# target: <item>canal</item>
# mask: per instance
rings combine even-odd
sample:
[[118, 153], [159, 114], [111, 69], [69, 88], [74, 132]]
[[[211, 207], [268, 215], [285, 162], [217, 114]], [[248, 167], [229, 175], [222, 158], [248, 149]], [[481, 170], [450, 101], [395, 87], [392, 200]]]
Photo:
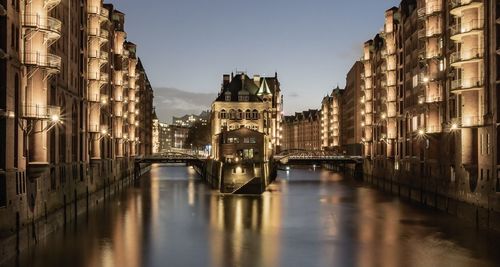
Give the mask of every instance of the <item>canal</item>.
[[270, 191], [259, 197], [223, 196], [211, 190], [201, 182], [192, 168], [181, 166], [166, 168], [156, 164], [138, 183], [111, 199], [102, 207], [81, 218], [63, 230], [53, 234], [34, 249], [24, 251], [18, 259], [7, 262], [7, 266], [69, 266], [76, 267], [113, 266], [210, 266], [214, 267], [251, 266], [259, 267], [276, 266], [295, 266], [299, 267], [322, 266], [455, 266], [500, 266], [500, 239], [498, 235], [477, 230], [473, 227], [462, 223], [453, 217], [405, 202], [337, 174], [318, 169], [293, 169], [288, 172], [280, 172], [277, 182], [271, 186]]

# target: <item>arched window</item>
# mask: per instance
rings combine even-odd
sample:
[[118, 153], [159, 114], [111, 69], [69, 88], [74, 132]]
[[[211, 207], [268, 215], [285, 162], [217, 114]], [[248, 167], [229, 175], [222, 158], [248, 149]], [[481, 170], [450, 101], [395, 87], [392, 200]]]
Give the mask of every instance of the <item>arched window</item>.
[[243, 118], [243, 111], [240, 109], [238, 109], [237, 119], [240, 120]]
[[227, 119], [227, 114], [225, 110], [224, 109], [220, 111], [220, 118], [223, 119]]
[[256, 120], [259, 119], [259, 115], [257, 110], [254, 109], [252, 112], [252, 119]]
[[230, 112], [230, 118], [231, 120], [235, 120], [236, 118], [236, 111], [233, 109], [231, 109]]
[[250, 110], [248, 108], [245, 112], [245, 119], [249, 120], [252, 119], [252, 114]]

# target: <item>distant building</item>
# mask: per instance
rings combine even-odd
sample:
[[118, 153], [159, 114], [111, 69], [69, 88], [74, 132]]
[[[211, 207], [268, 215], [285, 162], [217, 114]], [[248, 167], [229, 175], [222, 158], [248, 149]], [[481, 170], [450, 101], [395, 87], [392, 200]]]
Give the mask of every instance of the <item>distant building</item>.
[[207, 124], [210, 118], [210, 112], [208, 111], [204, 111], [197, 115], [192, 114], [188, 115], [185, 115], [181, 117], [172, 117], [172, 121], [173, 125], [187, 127], [192, 127], [194, 123], [198, 122], [202, 122], [203, 126]]
[[167, 132], [168, 138], [166, 143], [166, 147], [172, 149], [172, 148], [179, 149], [186, 148], [190, 148], [190, 144], [187, 144], [186, 141], [188, 137], [189, 129], [188, 127], [173, 125], [169, 125], [167, 129], [168, 134]]
[[321, 116], [321, 136], [322, 148], [326, 150], [340, 150], [341, 111], [342, 96], [344, 91], [337, 86], [330, 95], [325, 96], [322, 101]]
[[160, 151], [160, 124], [157, 116], [155, 111], [153, 111], [152, 130], [152, 153], [159, 153]]
[[295, 149], [314, 150], [321, 150], [321, 136], [320, 132], [321, 124], [321, 116], [319, 110], [309, 110], [294, 114], [293, 116], [285, 116], [283, 126], [283, 138], [282, 149], [285, 150]]
[[361, 99], [363, 82], [362, 77], [364, 68], [361, 62], [357, 61], [348, 72], [346, 80], [346, 87], [343, 93], [341, 104], [341, 111], [340, 144], [342, 152], [344, 152], [349, 155], [362, 155], [362, 123], [362, 104], [360, 100]]

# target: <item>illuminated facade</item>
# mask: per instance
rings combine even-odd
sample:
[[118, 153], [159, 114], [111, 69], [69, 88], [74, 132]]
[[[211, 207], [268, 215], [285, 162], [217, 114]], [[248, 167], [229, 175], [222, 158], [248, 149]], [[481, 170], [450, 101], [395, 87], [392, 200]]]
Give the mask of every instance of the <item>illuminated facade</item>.
[[293, 116], [284, 116], [283, 131], [282, 149], [285, 150], [297, 149], [318, 151], [321, 150], [321, 137], [320, 133], [321, 123], [321, 116], [319, 110], [309, 110], [294, 114]]
[[207, 125], [207, 124], [210, 119], [210, 111], [204, 111], [197, 115], [193, 114], [181, 116], [182, 117], [172, 117], [172, 121], [174, 125], [186, 127], [190, 127], [194, 125], [194, 124], [198, 122], [202, 124], [203, 125]]
[[[472, 204], [479, 207], [488, 207], [494, 192], [499, 192], [498, 161], [497, 125], [499, 121], [497, 95], [499, 89], [499, 1], [463, 0], [419, 0], [415, 1], [402, 1], [401, 5], [385, 11], [385, 22], [383, 30], [364, 44], [362, 61], [364, 66], [362, 106], [363, 122], [363, 152], [366, 157], [365, 170], [373, 176], [388, 179], [397, 179], [399, 184], [404, 184], [404, 193], [416, 200], [427, 201], [433, 195], [452, 198], [460, 203]], [[414, 186], [423, 187], [425, 194], [418, 193]]]
[[360, 100], [362, 96], [362, 89], [363, 83], [362, 76], [364, 72], [363, 64], [359, 61], [356, 61], [349, 71], [346, 77], [346, 87], [342, 95], [341, 108], [341, 122], [342, 126], [340, 130], [340, 141], [342, 149], [342, 153], [349, 155], [361, 155], [362, 151], [362, 121], [363, 115], [362, 104]]
[[[39, 219], [54, 214], [57, 220], [69, 220], [83, 209], [77, 210], [85, 200], [92, 205], [99, 196], [93, 192], [109, 191], [109, 185], [131, 174], [133, 156], [151, 153], [152, 129], [152, 106], [153, 92], [143, 68], [138, 62], [134, 45], [125, 42], [124, 15], [111, 5], [105, 5], [99, 0], [76, 1], [62, 0], [43, 0], [21, 1], [0, 1], [8, 16], [0, 17], [1, 38], [0, 65], [0, 146], [4, 147], [0, 157], [0, 231], [15, 233], [23, 240], [28, 240], [36, 235], [40, 237], [48, 233]], [[21, 229], [29, 225], [29, 236], [21, 236], [28, 232]], [[135, 108], [140, 101], [142, 108]], [[128, 115], [128, 122], [122, 119]], [[129, 137], [125, 141], [124, 132]], [[130, 100], [124, 105], [126, 97]]]
[[322, 149], [329, 150], [339, 150], [340, 148], [341, 111], [342, 95], [344, 91], [337, 86], [330, 95], [325, 96], [322, 101], [321, 114], [321, 135]]
[[212, 148], [213, 156], [217, 157], [219, 153], [217, 149], [218, 143], [216, 136], [221, 132], [233, 130], [245, 127], [265, 134], [270, 140], [272, 151], [280, 150], [282, 134], [282, 99], [280, 85], [276, 74], [274, 77], [263, 77], [256, 75], [252, 78], [243, 73], [235, 75], [223, 75], [223, 81], [222, 88], [217, 98], [212, 105], [211, 123], [212, 131]]

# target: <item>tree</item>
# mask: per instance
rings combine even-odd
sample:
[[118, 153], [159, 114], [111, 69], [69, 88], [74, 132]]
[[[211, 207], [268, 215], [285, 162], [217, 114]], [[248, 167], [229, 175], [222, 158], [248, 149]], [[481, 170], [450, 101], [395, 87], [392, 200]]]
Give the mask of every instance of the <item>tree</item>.
[[186, 145], [189, 149], [190, 148], [192, 143], [192, 149], [202, 149], [206, 146], [210, 144], [211, 144], [211, 127], [210, 123], [206, 123], [199, 121], [197, 121], [190, 127], [188, 132], [188, 136], [186, 140]]

